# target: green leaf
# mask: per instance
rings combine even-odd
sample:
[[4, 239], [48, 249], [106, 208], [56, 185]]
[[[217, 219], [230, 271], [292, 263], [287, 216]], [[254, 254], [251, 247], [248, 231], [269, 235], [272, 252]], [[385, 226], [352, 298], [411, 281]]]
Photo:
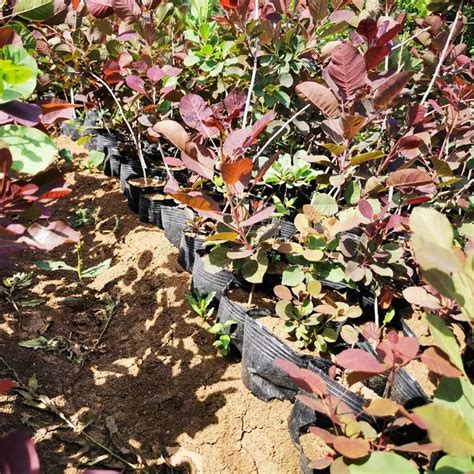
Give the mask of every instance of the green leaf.
[[72, 164], [73, 162], [73, 156], [69, 149], [63, 148], [59, 150], [59, 154], [60, 158], [61, 158], [69, 164]]
[[38, 72], [37, 65], [35, 61], [22, 46], [16, 45], [8, 45], [0, 49], [0, 103], [7, 102], [21, 98], [26, 99], [32, 94], [36, 86], [36, 79]]
[[413, 474], [419, 474], [419, 471], [415, 464], [409, 461], [403, 457], [397, 454], [389, 452], [374, 452], [364, 461], [359, 461], [352, 463], [348, 466], [351, 474], [378, 474], [382, 473]]
[[463, 377], [458, 379], [445, 377], [442, 377], [434, 395], [434, 401], [437, 403], [442, 403], [455, 410], [466, 419], [469, 426], [474, 426], [474, 389], [470, 381]]
[[13, 125], [0, 126], [0, 140], [2, 140], [7, 144], [12, 155], [13, 161], [12, 168], [16, 171], [29, 174], [35, 174], [45, 169], [53, 160], [57, 152], [57, 148], [54, 142], [44, 133], [38, 129]]
[[251, 283], [262, 283], [265, 274], [268, 268], [269, 262], [268, 257], [265, 252], [261, 251], [256, 255], [249, 258], [245, 261], [242, 267], [242, 275], [244, 279]]
[[351, 158], [350, 163], [351, 161], [351, 165], [358, 165], [365, 162], [380, 159], [384, 157], [384, 153], [381, 151], [371, 151], [373, 152], [368, 152], [357, 155]]
[[464, 371], [460, 348], [454, 335], [441, 318], [432, 314], [427, 314], [425, 318], [430, 330], [431, 335], [433, 338], [436, 346], [444, 352], [448, 357], [452, 364], [454, 364], [459, 370]]
[[334, 197], [330, 196], [329, 194], [321, 193], [314, 194], [312, 199], [311, 204], [319, 210], [322, 214], [326, 216], [330, 216], [336, 214], [338, 210], [338, 206], [336, 201]]
[[298, 285], [304, 281], [305, 276], [303, 271], [297, 266], [290, 266], [283, 272], [282, 279], [282, 285], [293, 287]]
[[439, 446], [448, 454], [455, 456], [468, 456], [474, 454], [474, 437], [471, 428], [461, 414], [443, 403], [433, 403], [414, 409], [414, 412], [419, 415], [427, 427], [428, 434], [431, 441]]
[[54, 15], [54, 0], [18, 0], [15, 5], [14, 12], [19, 16], [28, 20], [35, 21], [44, 21], [48, 19]]
[[456, 457], [448, 455], [444, 455], [436, 464], [435, 470], [434, 472], [438, 474], [462, 474], [472, 472], [474, 471], [474, 461], [471, 456], [463, 457]]
[[76, 268], [73, 267], [68, 265], [64, 262], [60, 261], [35, 261], [34, 263], [39, 269], [49, 271], [59, 271], [57, 270], [71, 271], [76, 272]]
[[26, 348], [40, 349], [48, 347], [48, 339], [43, 336], [40, 336], [40, 337], [24, 341], [18, 342], [19, 346]]
[[86, 270], [82, 272], [82, 277], [85, 278], [94, 278], [104, 271], [110, 268], [111, 263], [112, 259], [107, 259], [95, 266], [91, 267]]
[[103, 152], [95, 150], [91, 150], [89, 153], [88, 161], [93, 164], [96, 168], [99, 168], [102, 164], [105, 156]]
[[451, 248], [453, 240], [453, 231], [449, 221], [445, 215], [431, 208], [420, 207], [416, 207], [413, 211], [410, 217], [409, 222], [411, 230], [416, 234], [420, 235], [424, 239], [432, 242], [441, 247]]

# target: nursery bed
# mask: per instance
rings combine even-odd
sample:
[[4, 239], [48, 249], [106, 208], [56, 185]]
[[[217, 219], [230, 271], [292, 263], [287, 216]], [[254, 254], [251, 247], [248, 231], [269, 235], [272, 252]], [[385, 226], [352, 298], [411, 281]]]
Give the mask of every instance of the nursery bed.
[[[64, 282], [73, 280], [67, 273], [46, 273], [36, 269], [31, 294], [47, 299], [44, 305], [24, 310], [21, 318], [16, 318], [8, 306], [0, 300], [0, 377], [12, 376], [5, 363], [15, 370], [19, 379], [26, 382], [35, 374], [38, 385], [36, 392], [50, 397], [58, 408], [79, 426], [91, 422], [85, 432], [134, 464], [139, 456], [150, 472], [159, 472], [161, 455], [181, 448], [175, 463], [192, 459], [195, 469], [189, 472], [228, 472], [291, 473], [298, 471], [298, 455], [286, 428], [291, 402], [276, 400], [266, 403], [257, 399], [242, 385], [239, 362], [221, 357], [212, 346], [213, 338], [202, 327], [185, 300], [190, 284], [190, 275], [182, 271], [177, 261], [177, 251], [156, 227], [143, 225], [130, 210], [116, 180], [104, 180], [103, 175], [68, 167], [65, 175], [74, 192], [62, 201], [62, 209], [56, 208], [56, 218], [65, 219], [77, 208], [97, 208], [96, 222], [80, 228], [84, 244], [83, 254], [86, 266], [96, 265], [107, 258], [113, 257], [112, 266], [89, 284], [100, 296], [108, 295], [115, 301], [120, 300], [108, 326], [104, 302], [88, 300], [85, 311], [81, 304], [61, 301], [65, 295]], [[18, 428], [22, 422], [33, 431], [44, 473], [78, 473], [78, 467], [107, 453], [64, 426], [59, 418], [46, 411], [24, 406], [25, 397], [10, 394], [3, 397], [0, 433]], [[0, 278], [16, 271], [34, 271], [33, 261], [40, 259], [74, 261], [73, 246], [61, 247], [47, 255], [33, 252], [12, 259], [10, 267], [0, 269]], [[83, 363], [69, 361], [67, 352], [36, 350], [20, 347], [19, 342], [42, 336], [49, 339], [61, 335], [73, 341], [73, 358], [83, 357]], [[100, 465], [121, 468], [124, 464], [110, 459]], [[61, 137], [59, 147], [76, 146]]]

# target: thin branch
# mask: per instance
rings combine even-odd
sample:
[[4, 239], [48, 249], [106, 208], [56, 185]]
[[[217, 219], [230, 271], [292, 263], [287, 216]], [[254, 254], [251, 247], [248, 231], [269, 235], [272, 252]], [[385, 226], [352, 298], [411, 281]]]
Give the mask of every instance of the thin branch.
[[254, 157], [255, 162], [262, 154], [267, 147], [286, 129], [294, 120], [311, 106], [311, 104], [307, 104], [307, 105], [298, 111], [279, 128], [265, 143], [260, 149]]
[[135, 135], [130, 123], [126, 117], [124, 111], [120, 102], [113, 91], [107, 83], [101, 78], [95, 74], [91, 71], [89, 71], [92, 77], [93, 77], [105, 87], [110, 94], [114, 100], [120, 113], [131, 135], [133, 141], [137, 149], [139, 159], [143, 172], [145, 181], [147, 177], [146, 170], [147, 167], [144, 159], [140, 142]]
[[401, 47], [402, 47], [409, 42], [417, 37], [422, 33], [427, 31], [431, 29], [431, 27], [427, 27], [417, 32], [413, 35], [407, 39], [395, 45], [391, 48], [391, 51], [393, 51]]
[[461, 1], [454, 20], [451, 26], [449, 34], [445, 45], [443, 49], [438, 63], [432, 78], [426, 91], [419, 105], [424, 105], [433, 86], [439, 74], [444, 61], [447, 55], [447, 52], [451, 43], [451, 41], [454, 35], [456, 25], [459, 19], [463, 6], [463, 2]]
[[[255, 83], [258, 66], [258, 61], [259, 39], [256, 37], [255, 42], [253, 67], [249, 89], [247, 95], [245, 107], [244, 112], [242, 129], [246, 127], [247, 123], [251, 100]], [[259, 9], [258, 0], [255, 1], [254, 16], [254, 20], [257, 21], [259, 17]]]

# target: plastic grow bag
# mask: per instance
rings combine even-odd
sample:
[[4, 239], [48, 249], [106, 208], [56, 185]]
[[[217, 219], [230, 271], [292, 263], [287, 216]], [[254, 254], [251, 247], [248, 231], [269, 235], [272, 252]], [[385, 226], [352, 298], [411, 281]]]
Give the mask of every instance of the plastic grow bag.
[[209, 294], [213, 292], [215, 293], [217, 298], [220, 299], [231, 282], [235, 280], [234, 274], [231, 272], [226, 270], [222, 270], [216, 273], [210, 273], [205, 269], [202, 257], [204, 253], [201, 250], [196, 252], [192, 274], [192, 291], [197, 290], [201, 294]]
[[181, 236], [180, 245], [179, 244], [178, 262], [183, 268], [186, 272], [192, 273], [197, 250], [203, 250], [205, 241], [203, 238], [187, 233], [184, 231]]
[[291, 380], [288, 374], [275, 365], [275, 360], [279, 358], [293, 363], [303, 368], [307, 368], [310, 363], [326, 372], [332, 364], [328, 360], [316, 357], [302, 355], [291, 348], [262, 325], [250, 311], [245, 319], [242, 355], [242, 380], [245, 386], [256, 396], [260, 399], [266, 401], [276, 398], [293, 400], [298, 392], [298, 388]]
[[179, 248], [182, 235], [187, 228], [189, 222], [192, 218], [192, 211], [175, 205], [161, 205], [161, 219], [164, 232], [166, 237], [175, 247]]

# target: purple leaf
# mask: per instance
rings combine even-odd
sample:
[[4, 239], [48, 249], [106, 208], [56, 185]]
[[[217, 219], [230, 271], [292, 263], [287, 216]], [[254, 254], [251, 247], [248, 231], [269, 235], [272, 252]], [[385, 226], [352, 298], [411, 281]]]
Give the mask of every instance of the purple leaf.
[[253, 225], [263, 221], [271, 217], [275, 210], [275, 207], [272, 205], [261, 210], [256, 213], [251, 217], [240, 223], [244, 227], [252, 226]]
[[3, 117], [0, 114], [0, 123], [5, 123], [12, 122], [16, 124], [31, 127], [36, 125], [41, 121], [42, 110], [40, 106], [33, 104], [24, 103], [16, 100], [7, 102], [0, 105], [0, 112], [3, 112], [7, 116]]
[[147, 71], [147, 77], [153, 82], [158, 82], [164, 75], [164, 73], [162, 69], [158, 67], [154, 66], [155, 67], [150, 67]]
[[10, 433], [0, 439], [0, 472], [3, 474], [40, 474], [40, 463], [34, 446], [27, 432], [23, 430], [20, 430]]
[[367, 72], [365, 62], [363, 57], [353, 45], [347, 43], [343, 43], [335, 48], [331, 53], [331, 59], [329, 65], [325, 68], [325, 73], [337, 87], [339, 95], [344, 99], [352, 98], [355, 94], [357, 90], [365, 86], [367, 82]]
[[141, 9], [135, 0], [112, 0], [112, 6], [117, 16], [128, 23], [131, 23], [139, 19], [141, 13]]
[[86, 6], [89, 13], [96, 18], [104, 18], [112, 15], [114, 11], [112, 7], [112, 0], [86, 0]]
[[143, 94], [145, 94], [146, 91], [144, 87], [144, 80], [139, 77], [134, 75], [130, 75], [125, 78], [125, 81], [128, 87], [137, 92]]
[[204, 137], [209, 138], [215, 137], [219, 133], [219, 129], [216, 127], [210, 127], [205, 124], [205, 122], [210, 120], [213, 116], [212, 110], [206, 102], [199, 95], [193, 94], [188, 94], [181, 98], [179, 106], [180, 115], [185, 123], [190, 127], [195, 129], [201, 133]]

